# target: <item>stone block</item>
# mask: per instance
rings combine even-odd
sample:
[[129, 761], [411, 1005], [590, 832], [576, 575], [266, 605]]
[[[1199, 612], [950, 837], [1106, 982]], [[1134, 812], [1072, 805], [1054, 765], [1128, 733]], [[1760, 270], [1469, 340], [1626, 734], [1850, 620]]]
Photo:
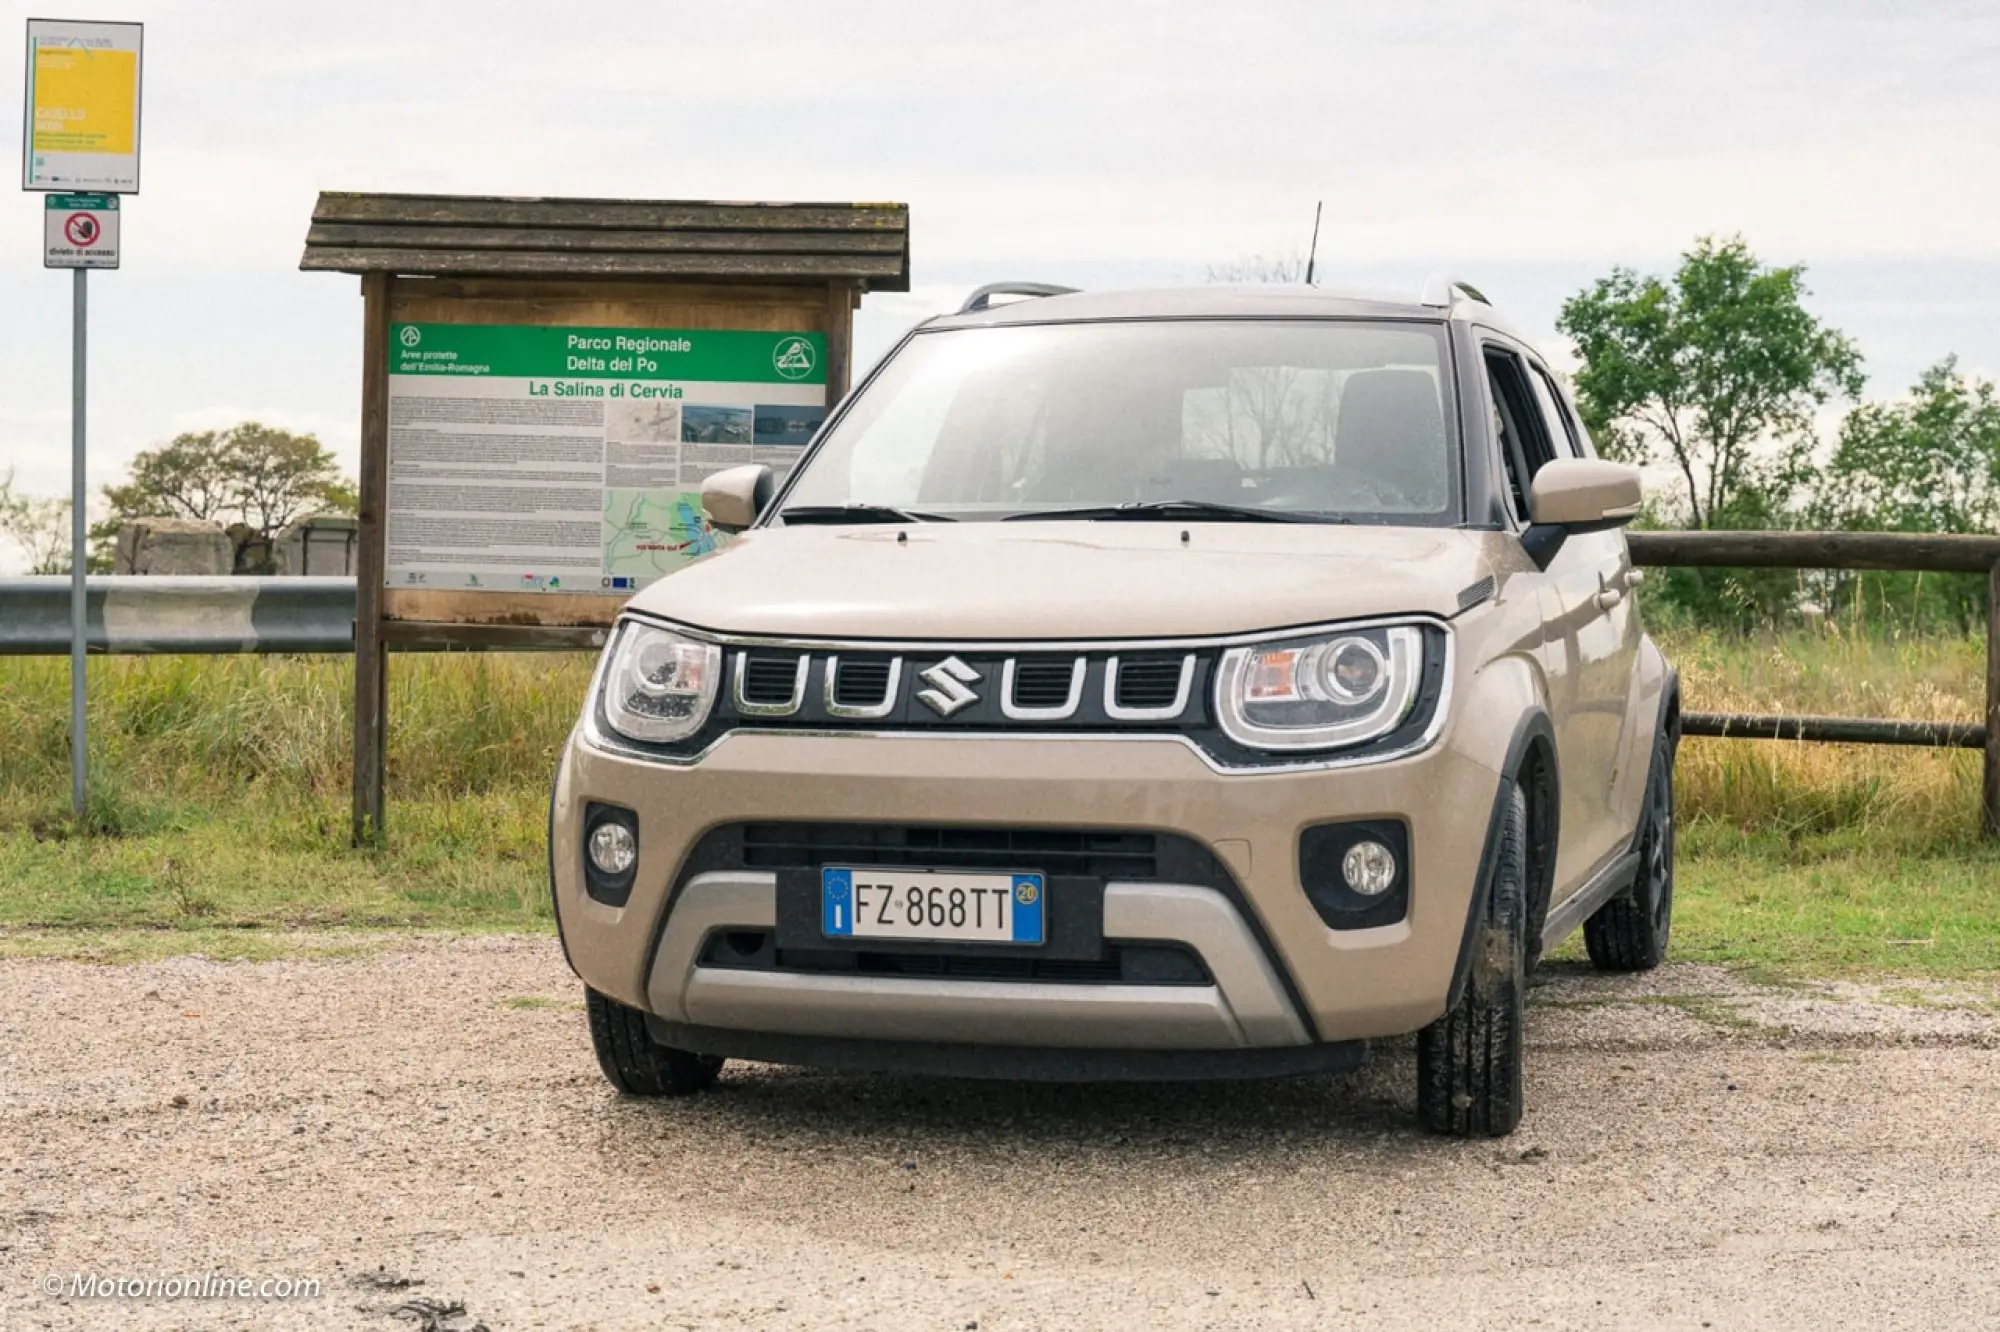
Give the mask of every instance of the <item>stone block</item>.
[[128, 519], [117, 534], [114, 573], [159, 576], [223, 576], [232, 573], [235, 556], [234, 543], [218, 522], [159, 517]]

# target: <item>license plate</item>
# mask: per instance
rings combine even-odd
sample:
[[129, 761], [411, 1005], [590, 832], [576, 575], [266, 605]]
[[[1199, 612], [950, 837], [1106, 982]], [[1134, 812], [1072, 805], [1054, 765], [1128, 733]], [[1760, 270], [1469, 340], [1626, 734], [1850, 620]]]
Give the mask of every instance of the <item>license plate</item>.
[[1045, 883], [1040, 873], [986, 874], [829, 867], [822, 870], [822, 928], [827, 937], [1040, 945], [1044, 940]]

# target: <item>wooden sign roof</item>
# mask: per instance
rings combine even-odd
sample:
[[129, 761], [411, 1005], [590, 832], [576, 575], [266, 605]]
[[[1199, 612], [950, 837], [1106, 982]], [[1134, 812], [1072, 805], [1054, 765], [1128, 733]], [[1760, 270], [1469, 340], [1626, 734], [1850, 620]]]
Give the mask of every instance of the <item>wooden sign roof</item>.
[[781, 203], [555, 199], [323, 192], [315, 208], [301, 264], [303, 270], [442, 276], [652, 279], [812, 283], [849, 278], [874, 291], [909, 290], [908, 206], [900, 203]]

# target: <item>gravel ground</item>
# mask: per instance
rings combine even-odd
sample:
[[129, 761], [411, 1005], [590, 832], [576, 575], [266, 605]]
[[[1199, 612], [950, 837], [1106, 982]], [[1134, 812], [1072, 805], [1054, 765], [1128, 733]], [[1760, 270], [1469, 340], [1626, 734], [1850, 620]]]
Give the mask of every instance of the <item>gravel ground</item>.
[[[1412, 1121], [1412, 1049], [1401, 1042], [1353, 1077], [1259, 1084], [1060, 1088], [873, 1078], [732, 1065], [715, 1091], [678, 1104], [620, 1102], [590, 1057], [578, 989], [551, 940], [484, 938], [389, 944], [357, 958], [219, 964], [192, 957], [133, 966], [0, 961], [0, 1325], [11, 1328], [784, 1328], [1798, 1327], [2000, 1327], [2000, 1007], [1994, 990], [1936, 985], [1759, 988], [1700, 967], [1612, 981], [1556, 964], [1541, 978], [1531, 1016], [1529, 1121], [1512, 1140], [1464, 1144], [1425, 1138]], [[322, 1294], [293, 1302], [47, 1296], [47, 1277], [207, 1274], [318, 1279]]]

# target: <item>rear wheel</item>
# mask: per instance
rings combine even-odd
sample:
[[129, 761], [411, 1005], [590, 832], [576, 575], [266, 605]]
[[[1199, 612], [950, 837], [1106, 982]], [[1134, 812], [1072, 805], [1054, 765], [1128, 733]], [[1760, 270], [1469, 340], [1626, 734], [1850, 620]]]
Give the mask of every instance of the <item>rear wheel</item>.
[[1670, 937], [1674, 870], [1674, 814], [1672, 738], [1664, 729], [1657, 740], [1649, 773], [1647, 795], [1638, 841], [1640, 865], [1632, 887], [1600, 908], [1584, 924], [1587, 954], [1595, 967], [1607, 971], [1641, 971], [1657, 967], [1664, 958]]
[[1513, 784], [1503, 803], [1497, 850], [1466, 984], [1455, 1006], [1418, 1034], [1418, 1112], [1427, 1129], [1460, 1137], [1503, 1137], [1517, 1128], [1523, 1113], [1526, 880], [1527, 803], [1521, 788]]
[[720, 1057], [697, 1054], [658, 1044], [648, 1031], [644, 1014], [591, 989], [586, 989], [586, 1007], [592, 1040], [600, 1066], [607, 1080], [623, 1094], [646, 1097], [679, 1096], [698, 1091], [714, 1081], [725, 1062]]

